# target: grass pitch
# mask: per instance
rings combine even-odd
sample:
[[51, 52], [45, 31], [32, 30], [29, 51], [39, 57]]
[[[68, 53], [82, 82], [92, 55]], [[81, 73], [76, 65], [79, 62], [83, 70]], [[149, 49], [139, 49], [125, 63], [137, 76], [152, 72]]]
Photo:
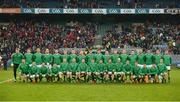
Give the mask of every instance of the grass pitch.
[[180, 70], [178, 69], [172, 69], [171, 74], [171, 83], [161, 84], [81, 84], [49, 83], [44, 82], [40, 83], [31, 83], [9, 82], [4, 82], [2, 81], [7, 80], [12, 78], [12, 70], [4, 71], [0, 71], [0, 82], [3, 82], [0, 85], [0, 101], [180, 101]]

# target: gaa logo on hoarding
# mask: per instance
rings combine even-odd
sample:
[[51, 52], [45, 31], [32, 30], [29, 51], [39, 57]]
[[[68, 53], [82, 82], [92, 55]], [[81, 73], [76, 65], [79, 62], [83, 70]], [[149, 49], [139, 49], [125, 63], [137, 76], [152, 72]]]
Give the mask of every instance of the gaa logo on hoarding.
[[137, 9], [137, 11], [136, 9], [137, 13], [147, 13], [146, 9]]
[[30, 9], [23, 9], [23, 13], [32, 13], [34, 12]]
[[80, 13], [90, 13], [88, 9], [80, 9], [80, 11], [79, 9]]
[[62, 9], [52, 9], [52, 13], [62, 13]]
[[118, 13], [117, 9], [109, 9], [109, 11], [108, 9], [109, 13]]

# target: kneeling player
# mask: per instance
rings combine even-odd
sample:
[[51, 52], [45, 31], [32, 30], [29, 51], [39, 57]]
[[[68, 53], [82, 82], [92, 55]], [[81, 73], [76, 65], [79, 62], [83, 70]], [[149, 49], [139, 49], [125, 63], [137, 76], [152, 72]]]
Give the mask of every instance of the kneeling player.
[[85, 62], [85, 59], [82, 59], [82, 63], [79, 64], [78, 67], [80, 70], [80, 80], [81, 78], [82, 77], [83, 77], [83, 81], [86, 82], [86, 74], [88, 66]]
[[110, 82], [113, 82], [114, 80], [114, 75], [115, 77], [114, 73], [116, 68], [116, 66], [113, 62], [112, 64], [112, 60], [110, 58], [108, 61], [107, 68], [107, 72], [108, 72], [106, 76], [106, 80], [110, 79]]
[[123, 65], [125, 72], [125, 80], [127, 83], [127, 78], [129, 78], [129, 80], [133, 81], [132, 74], [132, 66], [130, 64], [129, 60], [127, 60], [125, 65]]
[[[68, 76], [69, 81], [71, 82], [72, 81], [76, 81], [78, 73], [77, 70], [78, 64], [76, 62], [76, 58], [73, 58], [71, 63], [69, 63], [69, 67], [67, 68], [69, 68], [68, 73], [69, 71], [67, 78]], [[77, 73], [76, 74], [76, 72], [77, 72]], [[75, 80], [72, 80], [73, 79]]]
[[38, 67], [37, 67], [35, 62], [32, 62], [32, 64], [30, 68], [30, 78], [31, 82], [38, 82], [39, 74], [39, 72]]
[[29, 73], [29, 67], [25, 60], [26, 59], [22, 59], [22, 63], [20, 64], [18, 68], [20, 79], [21, 80], [22, 78], [23, 82], [28, 81]]
[[135, 66], [133, 68], [133, 78], [134, 82], [139, 83], [137, 82], [141, 82], [141, 78], [140, 71], [141, 68], [138, 66], [138, 62], [135, 62]]
[[165, 83], [166, 82], [167, 74], [167, 70], [166, 66], [163, 62], [163, 59], [160, 59], [160, 64], [157, 65], [159, 66], [157, 66], [159, 71], [158, 75], [159, 73], [159, 83]]
[[149, 70], [150, 77], [149, 75], [151, 83], [156, 82], [158, 82], [158, 78], [157, 73], [158, 75], [158, 70], [155, 64], [154, 63], [150, 69]]
[[47, 81], [51, 80], [49, 78], [49, 71], [45, 64], [46, 63], [42, 63], [42, 66], [40, 68], [40, 74], [39, 78], [41, 82], [42, 80], [42, 78], [46, 78]]
[[95, 79], [99, 79], [97, 80], [103, 82], [104, 80], [104, 76], [107, 72], [104, 71], [106, 70], [105, 66], [106, 68], [105, 64], [104, 64], [102, 59], [100, 59], [99, 64], [97, 66], [97, 70], [96, 74], [97, 78]]
[[89, 63], [90, 71], [91, 71], [91, 75], [90, 78], [91, 76], [90, 80], [95, 83], [96, 79], [97, 66], [97, 62], [96, 64], [94, 59], [91, 59], [91, 63]]
[[56, 78], [57, 78], [57, 82], [59, 79], [59, 74], [58, 76], [59, 72], [59, 66], [58, 68], [57, 64], [54, 64], [52, 68], [51, 67], [51, 72], [50, 77], [51, 75], [51, 81], [55, 82]]
[[70, 73], [67, 73], [68, 65], [67, 58], [63, 58], [63, 64], [62, 62], [60, 66], [59, 77], [61, 80], [62, 78], [65, 83], [66, 80], [66, 75]]
[[117, 60], [117, 63], [115, 63], [116, 65], [116, 72], [115, 73], [116, 77], [116, 81], [117, 81], [120, 82], [118, 81], [124, 82], [125, 75], [125, 71], [122, 63], [121, 64], [121, 59], [119, 57]]
[[147, 83], [149, 82], [149, 69], [147, 69], [146, 64], [144, 64], [142, 69], [141, 70], [140, 74], [141, 74], [144, 82]]

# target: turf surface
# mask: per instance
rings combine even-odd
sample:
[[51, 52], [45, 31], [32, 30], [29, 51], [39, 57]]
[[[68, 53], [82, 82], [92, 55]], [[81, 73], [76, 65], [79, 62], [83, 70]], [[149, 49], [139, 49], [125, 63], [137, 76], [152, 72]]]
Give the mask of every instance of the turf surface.
[[[36, 84], [30, 83], [11, 82], [1, 83], [0, 86], [0, 101], [7, 101], [5, 100], [11, 101], [13, 100], [18, 101], [22, 100], [31, 101], [36, 101], [34, 100], [41, 101], [45, 100], [52, 101], [83, 101], [122, 101], [120, 100], [127, 101], [134, 101], [132, 100], [139, 101], [147, 101], [151, 100], [158, 101], [180, 101], [180, 70], [178, 69], [173, 69], [171, 72], [171, 83], [163, 84], [72, 84], [52, 83], [48, 83], [44, 82]], [[0, 71], [0, 82], [12, 78], [12, 70], [8, 70], [10, 71]]]

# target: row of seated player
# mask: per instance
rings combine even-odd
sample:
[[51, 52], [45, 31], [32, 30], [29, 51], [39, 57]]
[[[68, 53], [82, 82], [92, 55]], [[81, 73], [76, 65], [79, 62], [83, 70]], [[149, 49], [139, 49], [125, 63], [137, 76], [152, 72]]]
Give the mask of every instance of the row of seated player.
[[[21, 67], [21, 60], [24, 59], [27, 63], [26, 62], [24, 66], [32, 66], [36, 64], [37, 67], [40, 68], [44, 66], [48, 67], [50, 69], [55, 66], [59, 67], [61, 69], [56, 71], [65, 72], [72, 72], [73, 69], [78, 72], [82, 72], [87, 74], [87, 72], [104, 72], [112, 74], [113, 72], [113, 77], [114, 79], [114, 75], [118, 68], [120, 68], [121, 72], [125, 73], [126, 72], [132, 72], [133, 67], [137, 65], [139, 69], [144, 69], [143, 67], [147, 68], [147, 71], [153, 67], [157, 67], [157, 73], [161, 75], [161, 71], [166, 72], [167, 69], [168, 71], [168, 77], [169, 75], [171, 62], [171, 58], [167, 50], [165, 55], [161, 55], [157, 49], [157, 55], [154, 55], [149, 52], [146, 54], [135, 54], [133, 50], [130, 55], [126, 54], [126, 50], [122, 50], [122, 54], [117, 54], [117, 50], [115, 50], [113, 54], [109, 54], [108, 55], [107, 50], [105, 55], [101, 54], [101, 50], [98, 50], [98, 54], [94, 54], [90, 53], [86, 55], [85, 56], [82, 50], [80, 53], [80, 55], [76, 55], [74, 50], [72, 50], [72, 54], [67, 55], [67, 51], [64, 51], [64, 54], [62, 55], [58, 53], [58, 50], [55, 51], [56, 53], [52, 55], [50, 54], [48, 49], [46, 49], [46, 54], [42, 54], [41, 55], [40, 50], [38, 47], [37, 51], [38, 52], [34, 54], [34, 60], [32, 60], [33, 56], [33, 54], [31, 54], [29, 48], [27, 51], [29, 52], [25, 54], [25, 58], [19, 51], [19, 49], [16, 49], [16, 51], [12, 56], [12, 60], [14, 65], [14, 69]], [[91, 68], [87, 65], [91, 65], [92, 63], [97, 64], [97, 66], [101, 65], [102, 64], [101, 68]], [[76, 68], [71, 68], [67, 66], [73, 63], [76, 64]], [[60, 78], [62, 78], [62, 74], [65, 75], [61, 72]], [[117, 64], [122, 64], [122, 66], [121, 66]], [[62, 57], [62, 61], [61, 63], [61, 59]], [[107, 78], [109, 78], [110, 77], [105, 77]], [[50, 57], [53, 56], [52, 58]]]

